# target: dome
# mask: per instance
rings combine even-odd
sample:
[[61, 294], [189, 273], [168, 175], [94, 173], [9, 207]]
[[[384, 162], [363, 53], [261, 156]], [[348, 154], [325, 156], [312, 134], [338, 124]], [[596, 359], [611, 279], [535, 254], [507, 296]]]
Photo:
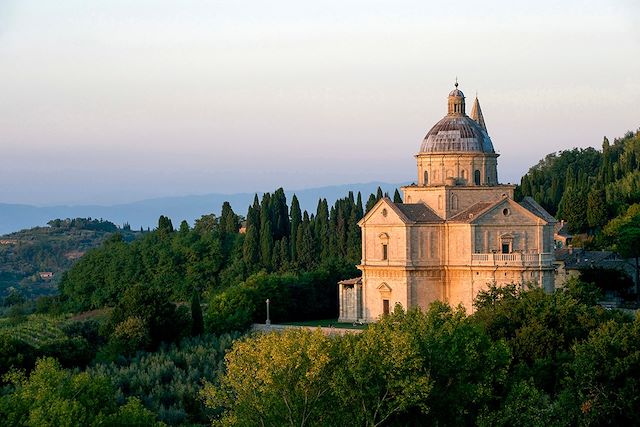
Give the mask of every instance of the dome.
[[487, 132], [477, 98], [472, 112], [473, 118], [467, 116], [465, 110], [465, 98], [463, 92], [458, 89], [457, 80], [454, 89], [448, 95], [448, 114], [431, 128], [421, 144], [420, 153], [445, 152], [468, 152], [495, 153], [491, 140]]
[[432, 127], [425, 137], [421, 145], [420, 152], [476, 152], [493, 153], [495, 152], [490, 138], [477, 122], [465, 115], [447, 115]]

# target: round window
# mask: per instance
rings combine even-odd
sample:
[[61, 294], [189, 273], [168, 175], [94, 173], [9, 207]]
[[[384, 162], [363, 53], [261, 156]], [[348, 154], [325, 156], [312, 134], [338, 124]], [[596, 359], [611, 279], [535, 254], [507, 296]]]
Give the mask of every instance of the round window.
[[382, 210], [382, 214], [385, 218], [387, 215], [387, 210], [385, 209]]
[[508, 216], [510, 213], [509, 209], [508, 208], [504, 208], [506, 209], [502, 209], [504, 210], [502, 211], [504, 216]]

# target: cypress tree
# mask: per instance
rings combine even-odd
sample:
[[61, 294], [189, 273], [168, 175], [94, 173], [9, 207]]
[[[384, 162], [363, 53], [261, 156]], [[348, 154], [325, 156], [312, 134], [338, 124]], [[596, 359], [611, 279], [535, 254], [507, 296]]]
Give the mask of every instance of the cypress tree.
[[366, 204], [366, 209], [365, 213], [370, 211], [372, 207], [376, 204], [378, 200], [374, 194], [371, 194]]
[[572, 233], [576, 233], [585, 231], [587, 224], [587, 219], [585, 213], [587, 209], [587, 198], [584, 192], [572, 187], [565, 191], [561, 204], [563, 208], [563, 214], [568, 224], [569, 229]]
[[383, 193], [382, 189], [378, 186], [376, 196], [376, 201], [378, 201], [383, 198]]
[[395, 189], [394, 195], [393, 198], [393, 202], [397, 204], [400, 203], [400, 204], [404, 202], [403, 201], [398, 190], [399, 189]]
[[359, 192], [358, 191], [355, 211], [356, 209], [356, 220], [358, 221], [363, 218], [364, 213], [362, 199], [361, 193]]
[[243, 244], [243, 260], [250, 270], [253, 270], [260, 260], [260, 238], [258, 229], [255, 224], [250, 224], [247, 226], [245, 238]]
[[281, 247], [282, 241], [280, 240], [276, 240], [273, 244], [272, 253], [271, 264], [273, 271], [277, 271], [282, 267], [281, 252]]
[[305, 218], [302, 223], [299, 235], [299, 243], [298, 248], [299, 262], [302, 269], [309, 270], [316, 264], [316, 249], [310, 222], [305, 211]]
[[605, 194], [604, 190], [600, 187], [596, 186], [590, 191], [587, 198], [587, 222], [590, 229], [595, 231], [602, 228], [606, 223], [608, 219], [607, 212]]
[[361, 239], [360, 228], [357, 224], [356, 215], [356, 210], [352, 208], [350, 215], [348, 223], [347, 250], [347, 254], [348, 258], [354, 262], [358, 262], [361, 255]]
[[272, 232], [272, 228], [270, 219], [267, 210], [262, 210], [261, 213], [260, 242], [260, 260], [263, 267], [270, 269], [272, 260], [272, 253], [274, 242]]
[[290, 267], [289, 252], [289, 240], [286, 235], [280, 242], [279, 250], [280, 254], [279, 256], [280, 266], [279, 264], [280, 269], [284, 271], [288, 271]]
[[272, 223], [274, 240], [280, 240], [284, 237], [290, 235], [290, 223], [287, 203], [286, 202], [286, 196], [283, 189], [279, 187], [271, 198]]
[[291, 230], [290, 231], [290, 244], [291, 248], [290, 251], [290, 259], [295, 262], [297, 259], [297, 242], [298, 230], [300, 225], [302, 221], [302, 215], [298, 199], [295, 193], [292, 198], [290, 213]]
[[318, 203], [314, 229], [315, 239], [317, 243], [317, 253], [320, 255], [321, 259], [325, 259], [329, 257], [330, 253], [330, 231], [329, 220], [330, 222], [328, 204], [326, 199], [320, 199]]

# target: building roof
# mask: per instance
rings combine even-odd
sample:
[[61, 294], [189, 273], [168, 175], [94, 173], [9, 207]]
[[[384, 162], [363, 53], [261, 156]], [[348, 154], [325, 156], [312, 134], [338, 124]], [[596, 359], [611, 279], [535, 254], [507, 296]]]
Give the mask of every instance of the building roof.
[[562, 248], [554, 251], [556, 261], [562, 261], [565, 265], [565, 269], [577, 269], [575, 270], [590, 268], [616, 268], [626, 261], [617, 257], [615, 253], [611, 251], [588, 251], [581, 248]]
[[455, 116], [447, 115], [433, 126], [424, 139], [421, 145], [420, 153], [446, 152], [472, 152], [495, 153], [490, 137], [478, 123], [466, 115], [459, 115]]
[[394, 204], [396, 208], [400, 210], [409, 220], [418, 223], [440, 223], [445, 221], [440, 217], [431, 209], [426, 205], [422, 203], [411, 204], [403, 203]]
[[522, 200], [519, 204], [532, 213], [550, 223], [555, 223], [556, 219], [550, 214], [540, 205], [531, 197], [527, 196]]
[[560, 221], [555, 224], [554, 229], [554, 234], [558, 236], [565, 237], [572, 237], [572, 233], [569, 233], [568, 224], [564, 221]]
[[470, 222], [474, 220], [477, 216], [491, 207], [500, 202], [501, 201], [492, 201], [490, 202], [479, 202], [473, 205], [461, 212], [455, 215], [448, 220], [451, 222]]

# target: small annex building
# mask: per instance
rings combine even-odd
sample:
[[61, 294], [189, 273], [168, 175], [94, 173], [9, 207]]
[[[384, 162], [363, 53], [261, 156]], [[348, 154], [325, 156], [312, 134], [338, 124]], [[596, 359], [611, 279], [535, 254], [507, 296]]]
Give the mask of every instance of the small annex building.
[[339, 322], [372, 322], [398, 304], [406, 308], [417, 306], [426, 309], [432, 301], [441, 300], [454, 305], [463, 304], [469, 313], [473, 311], [472, 303], [479, 291], [487, 288], [490, 283], [502, 284], [534, 282], [550, 293], [554, 288], [554, 227], [557, 221], [537, 203], [529, 197], [518, 203], [514, 199], [514, 185], [499, 184], [497, 172], [497, 154], [488, 133], [478, 99], [474, 101], [471, 117], [466, 115], [464, 95], [456, 82], [454, 90], [448, 95], [448, 114], [433, 126], [424, 139], [416, 156], [418, 173], [417, 183], [402, 188], [404, 203], [394, 203], [388, 198], [381, 199], [359, 222], [362, 233], [361, 277], [339, 282]]

